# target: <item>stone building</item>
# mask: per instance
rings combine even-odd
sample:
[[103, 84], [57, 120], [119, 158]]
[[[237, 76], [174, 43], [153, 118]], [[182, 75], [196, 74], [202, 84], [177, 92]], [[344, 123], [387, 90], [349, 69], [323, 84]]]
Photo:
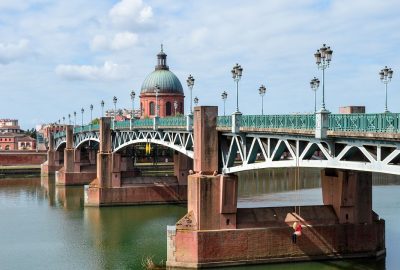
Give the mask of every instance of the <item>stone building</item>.
[[[154, 71], [147, 76], [142, 85], [140, 96], [140, 107], [142, 114], [142, 118], [151, 117], [156, 117], [156, 104], [158, 104], [158, 117], [164, 117], [173, 116], [177, 114], [184, 114], [184, 95], [182, 85], [181, 83], [175, 74], [169, 70], [167, 63], [167, 54], [164, 53], [162, 45], [161, 46], [161, 51], [157, 55], [157, 59], [158, 61]], [[158, 87], [158, 95], [155, 93]]]
[[18, 124], [18, 120], [14, 119], [0, 119], [0, 151], [4, 151], [27, 150], [34, 150], [36, 147], [36, 140], [30, 137], [25, 135]]

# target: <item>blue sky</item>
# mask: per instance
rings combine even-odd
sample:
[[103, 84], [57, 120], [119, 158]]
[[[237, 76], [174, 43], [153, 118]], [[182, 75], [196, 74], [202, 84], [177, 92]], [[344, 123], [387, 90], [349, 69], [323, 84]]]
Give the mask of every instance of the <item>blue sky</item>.
[[[378, 71], [386, 65], [394, 70], [393, 80], [389, 85], [389, 109], [398, 113], [400, 100], [400, 56], [399, 51], [400, 1], [390, 0], [319, 1], [315, 0], [225, 1], [129, 0], [116, 1], [98, 0], [67, 0], [63, 1], [45, 0], [0, 0], [0, 118], [18, 118], [23, 128], [30, 128], [39, 123], [55, 121], [83, 107], [88, 111], [90, 103], [94, 105], [94, 115], [100, 115], [100, 100], [105, 99], [107, 109], [112, 107], [112, 96], [118, 96], [118, 107], [130, 107], [129, 93], [133, 89], [138, 93], [143, 80], [154, 68], [156, 55], [162, 42], [168, 57], [168, 64], [184, 85], [188, 75], [192, 74], [196, 78], [193, 95], [198, 97], [201, 105], [218, 105], [222, 111], [221, 92], [228, 91], [227, 112], [233, 112], [235, 108], [235, 85], [230, 75], [230, 70], [237, 61], [244, 69], [239, 91], [239, 107], [244, 114], [259, 114], [261, 110], [261, 101], [257, 90], [262, 83], [267, 87], [264, 111], [268, 114], [301, 113], [313, 112], [313, 94], [309, 86], [310, 79], [321, 74], [314, 61], [313, 54], [324, 42], [334, 50], [331, 67], [326, 71], [326, 107], [335, 114], [340, 106], [351, 105], [365, 105], [368, 112], [382, 112], [384, 108], [384, 86], [379, 80]], [[320, 88], [318, 94], [318, 104], [321, 99]], [[85, 121], [89, 120], [89, 114], [85, 113]], [[137, 98], [135, 108], [140, 103]]]

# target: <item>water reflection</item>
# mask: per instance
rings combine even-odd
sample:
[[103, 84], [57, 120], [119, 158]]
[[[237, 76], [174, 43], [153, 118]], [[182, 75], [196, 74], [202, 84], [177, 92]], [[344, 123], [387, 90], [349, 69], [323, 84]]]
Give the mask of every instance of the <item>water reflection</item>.
[[[141, 260], [147, 256], [153, 256], [155, 263], [166, 259], [166, 226], [173, 224], [186, 213], [186, 206], [168, 205], [137, 206], [131, 207], [83, 208], [83, 187], [56, 187], [53, 177], [31, 178], [19, 177], [0, 179], [0, 215], [7, 218], [0, 219], [0, 255], [1, 269], [141, 269]], [[267, 265], [226, 268], [235, 270], [248, 269], [294, 269], [298, 270], [311, 269], [386, 269], [395, 269], [400, 263], [398, 240], [400, 235], [397, 225], [400, 221], [398, 215], [400, 209], [399, 188], [400, 180], [397, 176], [375, 174], [373, 179], [375, 187], [373, 193], [374, 209], [386, 222], [388, 256], [385, 261], [364, 260], [312, 262], [304, 263]], [[305, 204], [314, 204], [314, 200], [320, 200], [321, 196], [319, 170], [300, 170], [301, 191], [294, 193], [294, 170], [263, 170], [239, 173], [239, 186], [240, 204], [250, 207], [264, 206], [272, 202], [278, 205], [292, 204], [293, 200], [297, 194], [303, 198]]]

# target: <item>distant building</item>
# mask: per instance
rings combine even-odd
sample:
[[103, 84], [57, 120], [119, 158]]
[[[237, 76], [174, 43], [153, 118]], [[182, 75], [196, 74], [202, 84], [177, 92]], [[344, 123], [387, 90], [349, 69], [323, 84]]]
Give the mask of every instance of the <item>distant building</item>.
[[35, 139], [25, 135], [18, 124], [18, 120], [14, 119], [0, 119], [0, 151], [4, 151], [27, 150], [36, 150], [36, 141]]
[[346, 114], [361, 113], [365, 113], [365, 106], [344, 106], [339, 108], [339, 113], [342, 114]]

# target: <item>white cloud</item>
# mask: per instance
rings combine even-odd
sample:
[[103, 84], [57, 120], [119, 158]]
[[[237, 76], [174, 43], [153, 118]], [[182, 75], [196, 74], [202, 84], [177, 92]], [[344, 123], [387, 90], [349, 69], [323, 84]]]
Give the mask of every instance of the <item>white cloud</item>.
[[117, 33], [111, 43], [111, 49], [116, 50], [120, 50], [128, 48], [136, 44], [138, 40], [138, 35], [134, 33], [128, 32], [125, 32], [121, 33]]
[[0, 63], [2, 64], [6, 64], [13, 61], [17, 60], [23, 57], [28, 53], [29, 49], [29, 41], [25, 39], [23, 39], [19, 41], [20, 42], [14, 44], [10, 43], [0, 43]]
[[145, 23], [149, 21], [153, 16], [152, 8], [149, 6], [144, 4], [142, 0], [122, 0], [113, 6], [109, 13], [111, 20], [114, 24], [119, 26], [128, 27], [136, 23]]
[[122, 66], [112, 62], [106, 61], [103, 66], [85, 65], [61, 65], [57, 66], [55, 70], [56, 74], [66, 79], [73, 80], [117, 80], [122, 79], [127, 77], [128, 71], [126, 66]]
[[96, 35], [93, 39], [90, 46], [92, 50], [97, 51], [102, 50], [106, 50], [110, 49], [114, 51], [124, 50], [133, 46], [138, 43], [138, 36], [136, 33], [128, 32], [122, 32], [114, 35], [113, 39], [108, 39], [106, 36], [102, 35]]

